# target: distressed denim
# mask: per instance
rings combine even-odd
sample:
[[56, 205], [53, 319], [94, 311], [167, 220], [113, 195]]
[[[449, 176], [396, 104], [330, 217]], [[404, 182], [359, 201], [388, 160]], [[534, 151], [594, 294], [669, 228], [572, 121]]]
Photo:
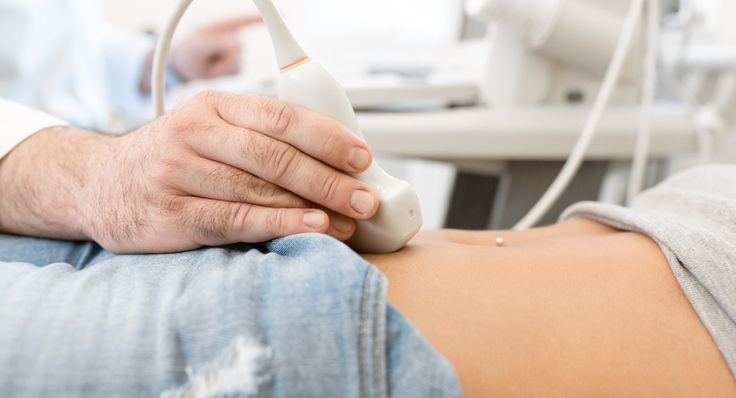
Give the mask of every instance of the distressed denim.
[[0, 235], [0, 397], [203, 397], [218, 396], [265, 397], [456, 397], [462, 395], [452, 366], [432, 349], [412, 325], [386, 303], [386, 278], [343, 244], [325, 236], [312, 234], [285, 238], [262, 245], [242, 245], [163, 255], [112, 255], [93, 243], [74, 243]]

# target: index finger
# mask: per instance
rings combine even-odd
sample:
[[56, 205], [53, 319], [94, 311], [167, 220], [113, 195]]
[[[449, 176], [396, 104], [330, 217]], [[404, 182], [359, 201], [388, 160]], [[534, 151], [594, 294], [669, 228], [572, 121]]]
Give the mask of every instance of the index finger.
[[331, 118], [298, 106], [271, 98], [230, 94], [222, 94], [217, 100], [215, 105], [221, 118], [226, 122], [236, 127], [253, 130], [294, 147], [306, 154], [344, 172], [359, 173], [368, 169], [374, 159], [367, 144], [344, 126]]

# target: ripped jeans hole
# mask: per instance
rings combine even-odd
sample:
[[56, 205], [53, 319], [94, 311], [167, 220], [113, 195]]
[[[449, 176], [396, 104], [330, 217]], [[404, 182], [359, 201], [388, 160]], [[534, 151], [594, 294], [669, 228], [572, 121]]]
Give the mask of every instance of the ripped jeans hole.
[[187, 368], [188, 383], [184, 386], [163, 392], [159, 397], [164, 398], [208, 398], [234, 396], [255, 396], [258, 392], [259, 387], [271, 378], [269, 369], [273, 354], [270, 348], [251, 343], [242, 337], [238, 337], [227, 350], [222, 353], [218, 359], [196, 371], [191, 368]]

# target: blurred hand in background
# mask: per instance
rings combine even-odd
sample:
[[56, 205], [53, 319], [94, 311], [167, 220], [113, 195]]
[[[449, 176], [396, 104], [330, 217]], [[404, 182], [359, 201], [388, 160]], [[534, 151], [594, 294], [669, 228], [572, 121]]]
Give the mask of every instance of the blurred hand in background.
[[261, 18], [257, 16], [247, 16], [234, 19], [217, 22], [198, 30], [174, 49], [172, 57], [173, 68], [180, 78], [185, 81], [200, 79], [211, 79], [239, 73], [241, 69], [241, 62], [242, 46], [238, 38], [238, 32], [242, 29], [254, 24], [261, 23]]
[[[241, 63], [243, 48], [238, 36], [240, 30], [249, 26], [261, 23], [262, 19], [258, 16], [246, 16], [217, 22], [204, 27], [196, 31], [177, 45], [172, 51], [171, 62], [171, 69], [182, 82], [187, 82], [193, 80], [209, 80], [240, 73], [242, 67]], [[153, 51], [146, 65], [141, 83], [141, 91], [148, 94], [151, 89], [151, 68], [153, 60]]]

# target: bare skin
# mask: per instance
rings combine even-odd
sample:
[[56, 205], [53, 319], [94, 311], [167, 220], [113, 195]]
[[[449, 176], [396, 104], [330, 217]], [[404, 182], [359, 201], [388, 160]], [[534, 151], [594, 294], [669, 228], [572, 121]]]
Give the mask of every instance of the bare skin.
[[[573, 220], [552, 227], [522, 232], [481, 232], [440, 231], [422, 234], [405, 251], [389, 256], [367, 256], [368, 260], [379, 267], [389, 278], [389, 301], [415, 325], [436, 349], [454, 365], [467, 397], [557, 397], [736, 397], [736, 382], [719, 351], [676, 281], [662, 252], [655, 243], [643, 235], [621, 232], [591, 221]], [[503, 247], [496, 247], [495, 241], [500, 235], [507, 241]]]

